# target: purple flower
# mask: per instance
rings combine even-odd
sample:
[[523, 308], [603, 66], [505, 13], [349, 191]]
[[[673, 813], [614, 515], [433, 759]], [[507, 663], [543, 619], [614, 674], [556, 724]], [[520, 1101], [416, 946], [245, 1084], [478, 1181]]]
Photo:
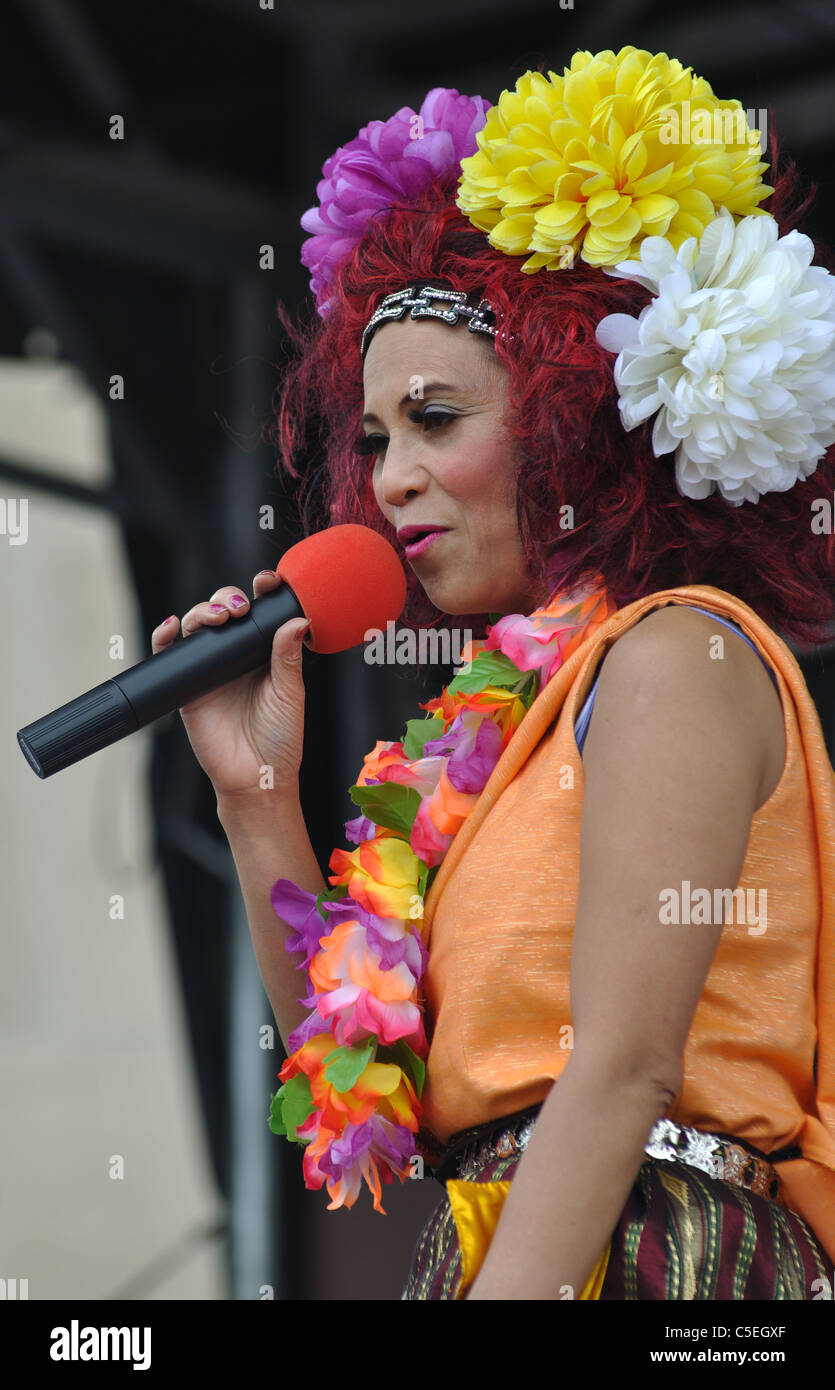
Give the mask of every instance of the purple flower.
[[293, 930], [286, 942], [286, 949], [290, 952], [304, 951], [304, 959], [299, 968], [306, 967], [319, 950], [320, 939], [330, 933], [340, 920], [355, 920], [361, 909], [349, 896], [322, 904], [328, 919], [323, 918], [316, 905], [316, 896], [299, 888], [291, 880], [279, 879], [272, 886], [270, 893], [271, 905], [276, 913]]
[[326, 159], [317, 188], [319, 205], [306, 211], [300, 220], [303, 229], [313, 234], [302, 244], [301, 262], [312, 271], [311, 285], [320, 315], [325, 318], [332, 304], [326, 293], [336, 269], [365, 233], [373, 213], [399, 202], [413, 200], [436, 178], [446, 173], [460, 175], [460, 160], [477, 152], [476, 133], [484, 126], [489, 106], [482, 98], [462, 95], [455, 89], [437, 87], [428, 92], [418, 114], [405, 105], [385, 122], [377, 120], [362, 128], [357, 136]]
[[463, 793], [476, 793], [482, 790], [494, 768], [501, 753], [502, 735], [498, 725], [488, 717], [475, 710], [466, 710], [455, 718], [447, 731], [441, 738], [426, 742], [423, 753], [448, 755], [447, 775], [453, 787]]
[[415, 1138], [405, 1126], [394, 1124], [375, 1115], [361, 1125], [348, 1123], [338, 1136], [325, 1131], [320, 1135], [319, 1118], [315, 1110], [297, 1130], [297, 1135], [306, 1145], [303, 1163], [306, 1187], [318, 1190], [326, 1181], [331, 1201], [329, 1209], [344, 1206], [350, 1209], [356, 1201], [364, 1178], [374, 1197], [375, 1210], [385, 1213], [380, 1200], [382, 1183], [392, 1183], [395, 1175], [404, 1176], [415, 1149]]
[[364, 925], [369, 949], [378, 955], [381, 970], [389, 970], [404, 961], [417, 981], [421, 976], [427, 963], [427, 953], [415, 925], [393, 918], [382, 918], [362, 908], [349, 896], [323, 903], [328, 920], [323, 919], [316, 905], [316, 895], [302, 890], [289, 880], [279, 879], [272, 885], [270, 897], [273, 909], [293, 931], [286, 941], [286, 949], [291, 952], [304, 952], [304, 959], [299, 968], [307, 967], [320, 948], [321, 939], [329, 935], [339, 922], [356, 921]]
[[[348, 841], [355, 844], [359, 844], [374, 837], [377, 831], [377, 825], [364, 815], [361, 814], [345, 823], [345, 835]], [[376, 782], [377, 778], [372, 780]]]
[[[330, 1021], [323, 1019], [314, 1006], [312, 1013], [288, 1037], [288, 1056], [292, 1056], [299, 1048], [313, 1036], [330, 1031]], [[310, 1007], [308, 1000], [303, 999], [298, 1001]], [[315, 1005], [315, 995], [312, 1001]]]
[[407, 1167], [410, 1158], [414, 1152], [415, 1138], [408, 1129], [375, 1115], [361, 1125], [347, 1124], [338, 1138], [331, 1144], [327, 1153], [319, 1157], [318, 1164], [321, 1171], [337, 1181], [344, 1177], [355, 1182], [359, 1186], [359, 1166], [363, 1157], [370, 1151], [371, 1156], [386, 1163], [394, 1170], [401, 1170]]

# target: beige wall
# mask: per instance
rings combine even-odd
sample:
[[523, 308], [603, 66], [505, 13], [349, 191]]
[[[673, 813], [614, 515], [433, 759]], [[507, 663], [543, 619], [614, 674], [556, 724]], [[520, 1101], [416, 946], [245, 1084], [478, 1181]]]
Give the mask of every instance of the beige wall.
[[[0, 1134], [0, 1279], [27, 1278], [30, 1299], [110, 1297], [159, 1256], [182, 1246], [195, 1227], [212, 1224], [223, 1212], [210, 1172], [175, 976], [160, 871], [153, 865], [144, 772], [150, 749], [150, 732], [143, 731], [43, 781], [36, 776], [17, 745], [16, 730], [149, 654], [148, 635], [140, 631], [117, 526], [105, 513], [30, 490], [25, 544], [0, 533], [0, 597], [2, 601], [0, 801]], [[99, 485], [110, 473], [101, 410], [75, 369], [44, 359], [0, 362], [0, 455]], [[216, 1241], [192, 1246], [181, 1266], [143, 1296], [168, 1299], [225, 1298], [221, 1245]], [[108, 654], [113, 634], [124, 636], [124, 658], [114, 662]], [[111, 918], [111, 897], [124, 897], [124, 920]], [[0, 478], [0, 498], [19, 497], [22, 491]], [[113, 1154], [124, 1159], [124, 1178], [109, 1176]]]

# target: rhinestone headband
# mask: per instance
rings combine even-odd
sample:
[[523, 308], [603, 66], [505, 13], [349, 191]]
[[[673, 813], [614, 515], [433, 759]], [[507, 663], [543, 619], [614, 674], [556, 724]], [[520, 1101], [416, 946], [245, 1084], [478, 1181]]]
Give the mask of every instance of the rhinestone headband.
[[[482, 299], [475, 308], [468, 304], [466, 292], [443, 289], [427, 285], [419, 289], [410, 287], [390, 294], [385, 297], [368, 322], [363, 332], [361, 344], [361, 354], [364, 359], [374, 331], [381, 322], [394, 319], [401, 320], [409, 309], [412, 319], [423, 317], [434, 317], [454, 326], [462, 316], [467, 319], [469, 332], [481, 332], [496, 336], [498, 331], [495, 326], [495, 314], [487, 300]], [[439, 300], [447, 304], [446, 308], [433, 307], [433, 301]]]

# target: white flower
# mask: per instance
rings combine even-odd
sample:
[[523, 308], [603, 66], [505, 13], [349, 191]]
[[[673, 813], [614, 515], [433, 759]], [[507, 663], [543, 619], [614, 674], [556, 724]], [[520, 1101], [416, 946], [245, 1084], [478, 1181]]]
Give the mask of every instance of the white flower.
[[811, 264], [814, 248], [808, 237], [794, 231], [779, 239], [777, 223], [770, 214], [751, 215], [736, 222], [725, 208], [704, 230], [699, 244], [691, 237], [676, 252], [663, 237], [648, 237], [641, 243], [640, 260], [622, 262], [605, 273], [638, 281], [656, 295], [637, 317], [617, 313], [601, 319], [596, 336], [602, 347], [619, 354], [614, 369], [622, 423], [627, 431], [656, 414], [651, 443], [656, 457], [674, 452], [678, 490], [686, 497], [702, 500], [717, 488], [729, 503], [756, 502], [763, 493], [786, 490], [812, 474], [835, 436], [835, 276]]

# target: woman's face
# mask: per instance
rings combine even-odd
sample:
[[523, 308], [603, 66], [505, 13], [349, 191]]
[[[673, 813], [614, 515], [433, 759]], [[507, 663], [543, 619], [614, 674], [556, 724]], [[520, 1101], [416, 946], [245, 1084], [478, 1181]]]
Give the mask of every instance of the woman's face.
[[463, 319], [456, 326], [408, 317], [382, 324], [373, 335], [364, 364], [365, 413], [362, 427], [373, 451], [373, 485], [378, 507], [396, 530], [407, 560], [436, 609], [449, 614], [529, 612], [538, 604], [525, 561], [516, 516], [513, 443], [506, 424], [508, 393], [506, 369], [496, 360], [491, 339], [468, 331]]

